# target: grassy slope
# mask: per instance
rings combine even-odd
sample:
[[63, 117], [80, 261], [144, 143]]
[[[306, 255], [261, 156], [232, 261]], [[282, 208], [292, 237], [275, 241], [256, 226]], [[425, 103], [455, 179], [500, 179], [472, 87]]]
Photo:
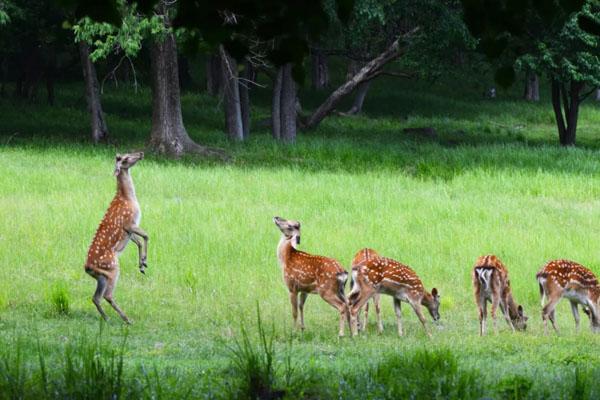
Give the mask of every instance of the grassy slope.
[[[338, 342], [336, 336], [337, 314], [316, 297], [310, 296], [306, 308], [306, 334], [293, 340], [295, 362], [323, 375], [354, 374], [376, 365], [386, 355], [424, 348], [447, 348], [456, 353], [462, 366], [487, 371], [494, 365], [490, 381], [515, 374], [556, 377], [572, 374], [572, 363], [597, 361], [599, 339], [585, 330], [576, 336], [568, 304], [558, 305], [558, 324], [564, 329], [561, 337], [543, 337], [535, 272], [548, 258], [572, 258], [600, 272], [598, 235], [600, 181], [596, 131], [600, 113], [595, 105], [586, 105], [581, 113], [580, 149], [558, 149], [549, 104], [527, 105], [508, 92], [496, 101], [483, 100], [470, 88], [460, 100], [450, 96], [456, 87], [380, 81], [367, 100], [366, 118], [329, 118], [319, 130], [302, 135], [295, 147], [276, 146], [260, 128], [247, 145], [227, 143], [220, 132], [222, 115], [215, 100], [201, 95], [185, 95], [184, 116], [189, 132], [199, 141], [228, 148], [237, 158], [231, 165], [146, 159], [132, 172], [143, 212], [142, 226], [151, 235], [148, 276], [137, 273], [135, 248], [129, 247], [121, 259], [122, 273], [115, 298], [136, 323], [129, 330], [128, 362], [195, 371], [209, 386], [229, 363], [224, 346], [239, 329], [241, 321], [254, 326], [256, 301], [266, 321], [275, 325], [277, 347], [285, 347], [291, 319], [288, 299], [274, 253], [279, 234], [270, 219], [274, 215], [300, 219], [303, 224], [303, 250], [335, 257], [347, 265], [355, 251], [367, 245], [414, 267], [429, 288], [435, 285], [441, 292], [443, 326], [427, 341], [410, 308], [404, 307], [406, 338], [396, 338], [391, 300], [384, 298], [385, 335], [377, 337], [372, 326], [369, 336]], [[60, 353], [64, 345], [82, 335], [96, 336], [98, 319], [90, 300], [95, 284], [82, 271], [86, 249], [115, 189], [112, 168], [114, 149], [86, 145], [87, 118], [77, 87], [64, 87], [56, 109], [1, 101], [2, 119], [0, 154], [0, 311], [0, 333], [9, 342], [20, 336], [29, 350], [38, 338], [50, 354]], [[500, 335], [479, 339], [469, 271], [478, 254], [495, 252], [509, 267], [515, 296], [531, 317], [527, 334], [511, 335], [500, 320]], [[150, 124], [148, 91], [131, 100], [128, 92], [111, 91], [104, 97], [110, 126], [121, 151], [142, 146]], [[441, 134], [439, 142], [408, 137], [400, 131], [407, 126], [435, 126]], [[67, 291], [72, 313], [62, 318], [53, 313], [52, 293]], [[118, 344], [124, 332], [111, 309], [111, 321], [104, 333], [108, 340]], [[269, 115], [263, 93], [254, 111], [258, 118]]]

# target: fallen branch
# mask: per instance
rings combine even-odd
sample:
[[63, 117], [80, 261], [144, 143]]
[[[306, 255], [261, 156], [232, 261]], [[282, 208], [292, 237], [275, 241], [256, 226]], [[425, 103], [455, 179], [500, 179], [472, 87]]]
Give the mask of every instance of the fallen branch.
[[416, 28], [396, 39], [387, 49], [378, 56], [369, 62], [362, 68], [349, 80], [334, 91], [314, 112], [306, 121], [304, 125], [304, 129], [313, 129], [327, 116], [334, 110], [337, 104], [341, 101], [343, 97], [352, 92], [358, 85], [371, 79], [378, 75], [384, 65], [398, 58], [405, 52], [406, 48], [400, 46], [400, 43], [411, 36], [419, 30]]

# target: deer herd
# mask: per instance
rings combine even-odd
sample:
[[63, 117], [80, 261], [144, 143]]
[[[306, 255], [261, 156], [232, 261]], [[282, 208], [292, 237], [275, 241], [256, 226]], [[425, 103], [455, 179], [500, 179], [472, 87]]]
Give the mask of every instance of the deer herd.
[[[353, 336], [366, 329], [370, 299], [374, 304], [379, 334], [384, 330], [380, 312], [380, 294], [392, 296], [396, 318], [398, 335], [403, 336], [401, 302], [408, 303], [417, 316], [427, 335], [431, 336], [423, 311], [424, 306], [435, 322], [439, 321], [440, 295], [436, 288], [427, 290], [414, 270], [398, 261], [382, 256], [372, 249], [365, 248], [358, 251], [351, 261], [350, 292], [346, 296], [345, 289], [349, 275], [340, 262], [332, 258], [310, 254], [299, 250], [301, 222], [274, 217], [273, 221], [282, 233], [277, 249], [277, 256], [289, 294], [294, 325], [304, 331], [304, 306], [309, 294], [317, 294], [339, 312], [339, 336], [343, 336], [347, 323]], [[129, 170], [144, 156], [142, 152], [116, 156], [114, 174], [117, 180], [117, 192], [98, 228], [88, 252], [84, 270], [98, 282], [92, 300], [101, 316], [107, 318], [100, 301], [104, 298], [127, 324], [131, 322], [114, 300], [114, 291], [119, 275], [118, 257], [131, 239], [139, 249], [139, 271], [145, 273], [148, 244], [148, 236], [140, 227], [141, 212]], [[558, 329], [555, 322], [555, 307], [562, 298], [569, 299], [577, 330], [580, 322], [579, 305], [589, 318], [592, 332], [600, 332], [600, 285], [594, 273], [576, 262], [560, 259], [547, 262], [536, 275], [542, 301], [542, 318], [546, 335], [548, 319], [558, 334]], [[496, 316], [499, 307], [511, 330], [525, 331], [528, 319], [521, 305], [517, 304], [513, 296], [507, 267], [495, 255], [478, 257], [472, 270], [472, 281], [482, 337], [486, 332], [487, 306], [490, 302], [494, 331], [497, 331]], [[360, 315], [364, 307], [364, 320]]]

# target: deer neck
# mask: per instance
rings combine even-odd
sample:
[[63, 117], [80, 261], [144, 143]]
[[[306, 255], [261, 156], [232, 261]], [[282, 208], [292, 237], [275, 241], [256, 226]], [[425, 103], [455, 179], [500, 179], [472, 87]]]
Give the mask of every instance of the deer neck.
[[515, 320], [519, 317], [518, 306], [515, 302], [513, 298], [511, 293], [508, 293], [507, 298], [507, 302], [506, 307], [508, 311], [510, 319]]
[[423, 296], [421, 300], [421, 304], [429, 309], [430, 309], [433, 304], [433, 296], [428, 291], [424, 291], [424, 292]]
[[285, 267], [286, 264], [290, 256], [295, 250], [292, 244], [293, 238], [287, 238], [286, 236], [282, 235], [277, 248], [277, 256], [280, 263], [281, 267]]
[[128, 169], [122, 169], [119, 173], [117, 177], [117, 192], [119, 196], [130, 200], [137, 201], [134, 185]]

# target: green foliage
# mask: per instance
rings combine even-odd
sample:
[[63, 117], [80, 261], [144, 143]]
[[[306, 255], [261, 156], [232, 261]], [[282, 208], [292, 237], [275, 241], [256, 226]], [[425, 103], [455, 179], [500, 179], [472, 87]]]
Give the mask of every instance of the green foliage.
[[600, 60], [598, 50], [600, 46], [600, 38], [581, 29], [578, 23], [578, 19], [583, 16], [596, 21], [600, 20], [600, 6], [591, 1], [586, 3], [580, 12], [572, 14], [566, 21], [561, 30], [555, 31], [549, 31], [535, 43], [534, 48], [518, 60], [516, 65], [522, 69], [529, 69], [540, 72], [546, 73], [553, 78], [565, 83], [572, 81], [584, 82], [591, 86], [600, 86]]
[[160, 37], [169, 31], [162, 21], [162, 17], [155, 15], [144, 17], [138, 12], [136, 3], [129, 4], [123, 0], [118, 0], [119, 10], [122, 19], [118, 26], [107, 22], [96, 22], [88, 17], [82, 18], [73, 28], [76, 42], [83, 41], [93, 47], [89, 57], [95, 62], [112, 54], [122, 54], [128, 57], [135, 57], [139, 52], [142, 46], [142, 41], [146, 38], [155, 38]]
[[257, 302], [257, 317], [258, 345], [250, 338], [247, 329], [242, 325], [240, 334], [241, 338], [235, 338], [233, 346], [229, 347], [232, 364], [241, 385], [239, 393], [232, 393], [232, 397], [252, 399], [271, 398], [275, 395], [279, 397], [278, 391], [274, 389], [275, 377], [274, 362], [275, 358], [274, 339], [274, 332], [267, 333], [263, 325], [260, 313], [260, 308]]

